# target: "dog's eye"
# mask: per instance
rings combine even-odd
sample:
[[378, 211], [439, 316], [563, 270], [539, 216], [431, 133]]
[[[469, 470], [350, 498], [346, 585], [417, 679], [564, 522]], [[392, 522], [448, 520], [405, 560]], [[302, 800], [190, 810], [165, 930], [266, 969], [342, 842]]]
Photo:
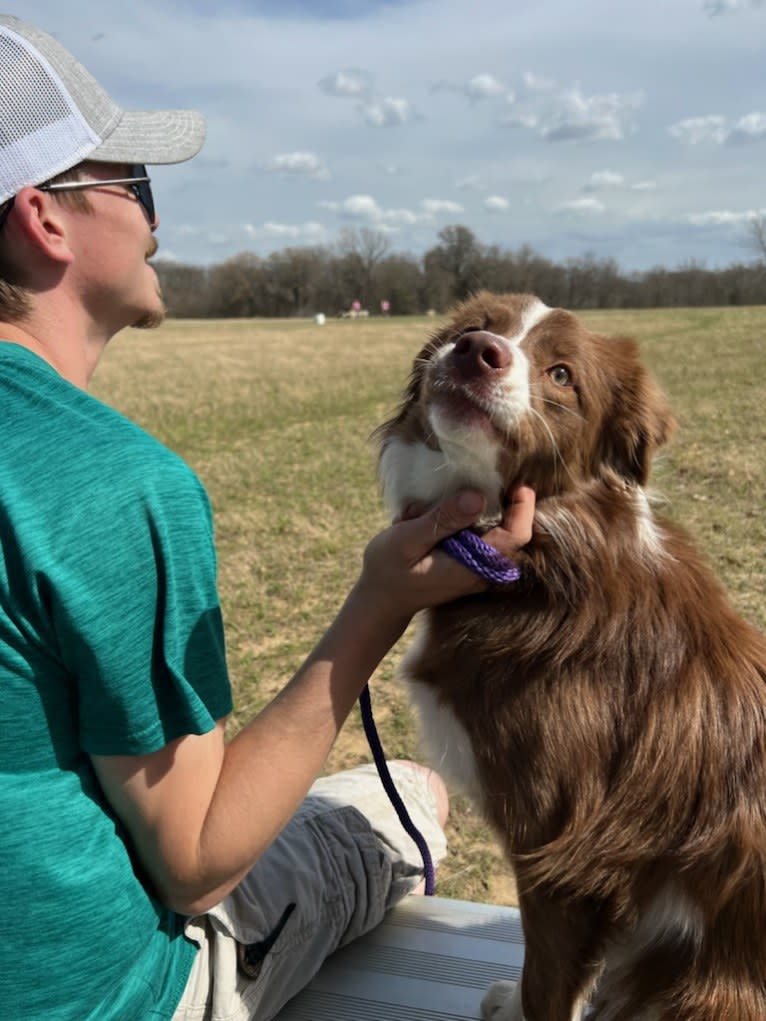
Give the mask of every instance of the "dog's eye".
[[559, 386], [566, 387], [572, 385], [572, 376], [568, 368], [563, 365], [557, 365], [548, 370], [548, 374], [554, 383]]

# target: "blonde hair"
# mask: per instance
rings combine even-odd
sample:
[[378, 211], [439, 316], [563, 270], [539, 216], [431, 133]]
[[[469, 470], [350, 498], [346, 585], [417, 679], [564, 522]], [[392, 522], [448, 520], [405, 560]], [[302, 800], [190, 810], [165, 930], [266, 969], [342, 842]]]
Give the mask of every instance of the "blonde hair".
[[[32, 311], [32, 300], [33, 292], [21, 282], [19, 268], [13, 261], [9, 247], [5, 238], [5, 231], [0, 230], [0, 319], [9, 322], [19, 322], [28, 319]], [[88, 213], [92, 208], [85, 193], [80, 191], [52, 192], [55, 198], [69, 209]], [[52, 178], [52, 182], [64, 182], [82, 179], [83, 163], [78, 165]]]

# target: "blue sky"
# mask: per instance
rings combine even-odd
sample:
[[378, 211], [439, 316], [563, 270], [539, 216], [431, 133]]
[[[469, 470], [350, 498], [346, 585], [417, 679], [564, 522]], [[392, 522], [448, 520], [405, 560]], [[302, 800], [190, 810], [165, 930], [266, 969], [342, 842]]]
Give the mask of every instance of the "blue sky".
[[244, 250], [264, 255], [288, 245], [333, 244], [345, 227], [369, 227], [387, 234], [392, 251], [423, 253], [447, 224], [464, 223], [484, 242], [514, 249], [526, 243], [555, 261], [590, 253], [615, 259], [627, 271], [694, 260], [713, 267], [754, 258], [746, 243], [748, 217], [766, 213], [766, 4], [763, 0], [352, 0], [176, 0], [105, 5], [101, 0], [27, 0], [15, 12], [50, 32], [75, 53], [125, 109], [191, 106], [208, 118], [208, 140], [200, 156], [186, 165], [152, 170], [160, 216], [160, 254], [199, 264], [215, 263]]

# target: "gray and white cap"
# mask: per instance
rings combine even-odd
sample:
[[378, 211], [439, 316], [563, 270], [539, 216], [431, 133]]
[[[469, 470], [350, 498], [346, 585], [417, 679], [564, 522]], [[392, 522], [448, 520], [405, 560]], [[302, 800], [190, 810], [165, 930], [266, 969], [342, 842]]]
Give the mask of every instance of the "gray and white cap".
[[188, 110], [145, 112], [123, 111], [78, 60], [51, 36], [14, 16], [0, 14], [0, 205], [25, 187], [39, 184], [87, 159], [101, 162], [167, 164], [182, 162], [197, 154], [205, 139], [205, 120], [199, 112]]

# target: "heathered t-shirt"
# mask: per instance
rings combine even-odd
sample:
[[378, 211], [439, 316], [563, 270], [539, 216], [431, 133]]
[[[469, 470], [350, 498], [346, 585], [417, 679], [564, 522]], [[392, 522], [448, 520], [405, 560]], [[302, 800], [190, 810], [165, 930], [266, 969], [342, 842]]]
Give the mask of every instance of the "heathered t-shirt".
[[61, 378], [45, 361], [18, 345], [0, 341], [0, 856], [0, 1015], [10, 1021], [139, 1021], [171, 1017], [184, 989], [197, 948], [182, 935], [183, 918], [164, 907], [147, 891], [123, 830], [100, 790], [88, 756], [150, 753], [183, 734], [203, 734], [231, 710], [208, 497], [196, 477], [180, 459], [124, 417]]

